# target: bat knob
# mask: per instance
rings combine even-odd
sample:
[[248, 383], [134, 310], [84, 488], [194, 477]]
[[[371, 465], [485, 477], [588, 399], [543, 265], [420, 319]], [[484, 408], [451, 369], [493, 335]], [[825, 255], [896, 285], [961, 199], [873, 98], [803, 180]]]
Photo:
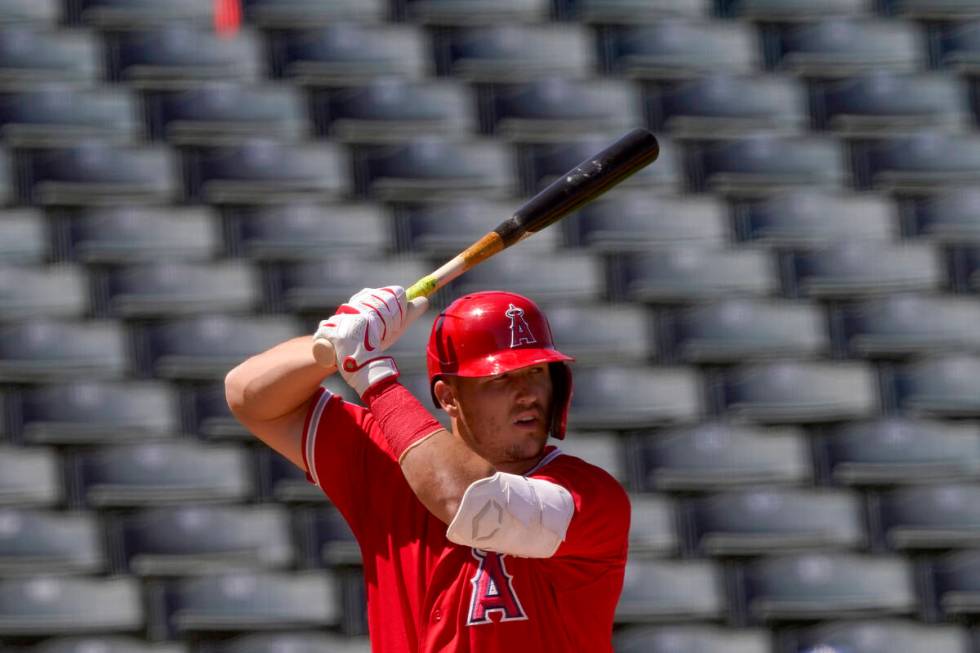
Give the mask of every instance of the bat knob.
[[313, 354], [314, 358], [318, 364], [324, 367], [336, 367], [336, 356], [332, 344], [325, 338], [316, 338], [313, 344]]

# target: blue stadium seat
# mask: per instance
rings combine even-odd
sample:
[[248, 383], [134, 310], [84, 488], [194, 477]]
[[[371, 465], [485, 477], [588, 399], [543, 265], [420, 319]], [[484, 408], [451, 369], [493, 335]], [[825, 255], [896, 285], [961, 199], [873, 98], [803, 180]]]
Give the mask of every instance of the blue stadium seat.
[[747, 133], [762, 132], [790, 135], [805, 129], [808, 120], [805, 89], [795, 80], [785, 78], [737, 75], [722, 72], [660, 88], [652, 86], [647, 95], [647, 107], [654, 117], [652, 123], [655, 128], [663, 130], [675, 138], [709, 138], [738, 137]]
[[971, 20], [962, 22], [950, 21], [945, 23], [939, 35], [937, 59], [940, 66], [967, 74], [973, 74], [980, 70], [980, 20]]
[[709, 653], [772, 653], [769, 633], [761, 629], [734, 629], [717, 625], [699, 624], [693, 625], [634, 626], [618, 629], [614, 635], [613, 642], [616, 653], [679, 653], [686, 652]]
[[459, 295], [471, 292], [504, 288], [530, 297], [537, 302], [591, 302], [602, 298], [604, 288], [601, 261], [596, 257], [588, 254], [570, 253], [555, 254], [546, 258], [514, 248], [498, 255], [476, 267], [452, 283], [451, 288]]
[[828, 83], [819, 88], [814, 99], [814, 114], [816, 126], [850, 137], [872, 137], [885, 133], [899, 133], [932, 128], [958, 132], [970, 123], [966, 89], [956, 77], [943, 74], [898, 74], [887, 71], [872, 71], [852, 77]]
[[138, 582], [131, 578], [81, 578], [49, 576], [35, 576], [26, 578], [0, 580], [0, 636], [40, 638], [57, 635], [84, 634], [135, 633], [143, 628], [145, 616]]
[[257, 271], [246, 263], [230, 260], [224, 260], [213, 263], [172, 262], [166, 261], [117, 266], [101, 271], [95, 284], [100, 313], [128, 318], [140, 317], [165, 316], [223, 311], [232, 312], [249, 310], [258, 303], [260, 290]]
[[385, 145], [364, 145], [356, 147], [353, 152], [354, 177], [357, 196], [386, 201], [418, 201], [447, 198], [469, 197], [495, 199], [514, 195], [517, 187], [509, 151], [501, 143], [456, 141], [423, 137], [406, 143]]
[[692, 370], [684, 368], [630, 367], [603, 366], [594, 368], [580, 367], [575, 370], [575, 385], [569, 421], [571, 427], [581, 429], [630, 429], [693, 421], [703, 413], [700, 380]]
[[945, 273], [939, 251], [928, 245], [847, 241], [793, 251], [790, 258], [791, 283], [797, 296], [821, 298], [843, 298], [902, 291], [934, 291], [945, 285]]
[[835, 16], [862, 16], [868, 14], [872, 9], [870, 0], [720, 0], [719, 8], [723, 16], [756, 21], [777, 22], [807, 21]]
[[669, 557], [679, 553], [682, 537], [675, 513], [675, 508], [671, 501], [664, 496], [645, 493], [630, 494], [631, 516], [629, 539], [629, 553], [637, 558], [644, 557]]
[[145, 93], [145, 109], [150, 135], [156, 140], [165, 140], [178, 145], [206, 145], [246, 139], [252, 136], [262, 136], [291, 141], [300, 140], [312, 132], [303, 99], [297, 89], [268, 85], [246, 85], [234, 82], [210, 81], [190, 88]]
[[585, 28], [571, 25], [495, 25], [480, 27], [460, 27], [436, 34], [434, 38], [436, 72], [440, 75], [448, 75], [469, 82], [510, 83], [552, 76], [563, 76], [583, 79], [595, 70], [594, 49]]
[[148, 509], [115, 517], [108, 526], [109, 540], [126, 571], [141, 576], [193, 576], [237, 569], [282, 569], [292, 564], [294, 557], [290, 535], [291, 526], [288, 511], [277, 505], [243, 506], [187, 506]]
[[236, 445], [206, 445], [190, 441], [175, 441], [109, 445], [77, 452], [70, 461], [78, 493], [76, 501], [96, 508], [128, 507], [179, 502], [232, 502], [249, 500], [254, 493], [248, 451]]
[[175, 581], [165, 588], [166, 619], [170, 634], [183, 637], [231, 632], [322, 627], [336, 625], [341, 617], [341, 599], [337, 579], [327, 571], [311, 571], [292, 574], [247, 572], [203, 576]]
[[319, 200], [330, 200], [350, 194], [350, 184], [345, 158], [336, 144], [316, 142], [286, 143], [267, 138], [251, 137], [236, 144], [207, 146], [185, 152], [185, 165], [188, 182], [187, 193], [191, 199], [204, 201], [211, 204], [243, 204], [300, 199]]
[[[27, 87], [50, 81], [65, 81], [91, 86], [103, 78], [101, 42], [94, 34], [83, 31], [68, 33], [56, 31], [44, 31], [23, 25], [0, 26], [0, 86], [19, 88]], [[33, 7], [43, 3], [31, 2]]]
[[15, 430], [23, 440], [34, 443], [66, 444], [113, 441], [135, 438], [166, 437], [178, 431], [176, 415], [176, 394], [171, 386], [155, 382], [113, 381], [100, 382], [82, 380], [74, 382], [44, 385], [18, 392]]
[[349, 525], [339, 511], [332, 506], [302, 510], [298, 519], [305, 537], [309, 551], [307, 552], [308, 562], [316, 567], [334, 567], [348, 565], [362, 565], [362, 558], [360, 548]]
[[523, 142], [568, 140], [584, 133], [595, 132], [624, 132], [643, 121], [640, 114], [641, 106], [638, 90], [628, 83], [619, 80], [601, 79], [576, 80], [563, 77], [550, 77], [517, 84], [496, 84], [488, 87], [482, 100], [483, 125], [496, 136], [511, 141]]
[[924, 35], [913, 23], [869, 19], [830, 18], [822, 20], [786, 25], [780, 30], [775, 49], [775, 68], [800, 75], [825, 78], [840, 78], [871, 70], [890, 70], [908, 72], [919, 70], [925, 67], [926, 51]]
[[699, 553], [714, 556], [758, 555], [783, 551], [848, 549], [865, 547], [867, 540], [863, 520], [862, 502], [857, 494], [839, 490], [807, 490], [760, 488], [712, 495], [692, 500], [689, 508], [695, 548]]
[[901, 551], [976, 547], [980, 541], [980, 484], [942, 484], [913, 486], [889, 490], [874, 498], [873, 503], [882, 542], [891, 549]]
[[129, 368], [126, 334], [119, 323], [87, 320], [83, 321], [59, 321], [44, 319], [35, 319], [0, 326], [0, 382], [60, 381], [70, 379], [107, 379], [122, 378]]
[[356, 86], [316, 91], [312, 94], [312, 111], [321, 133], [344, 142], [399, 142], [427, 135], [460, 138], [476, 131], [477, 117], [471, 91], [461, 84], [450, 81], [417, 81], [401, 78], [381, 77]]
[[238, 32], [233, 38], [219, 37], [212, 29], [176, 24], [168, 24], [156, 29], [136, 30], [113, 33], [106, 42], [110, 81], [126, 83], [135, 88], [166, 88], [183, 87], [209, 80], [223, 80], [245, 82], [255, 82], [264, 74], [264, 64], [261, 58], [261, 43], [255, 34], [245, 31]]
[[577, 304], [558, 303], [544, 308], [556, 343], [563, 352], [575, 357], [578, 365], [631, 364], [652, 360], [656, 353], [656, 341], [654, 335], [654, 316], [644, 307], [627, 303]]
[[871, 142], [855, 148], [854, 155], [855, 182], [859, 189], [869, 189], [910, 194], [920, 194], [951, 187], [975, 185], [980, 178], [980, 136], [974, 133], [950, 134], [933, 130], [920, 132], [907, 136], [898, 136]]
[[115, 207], [86, 207], [72, 212], [62, 220], [60, 236], [64, 251], [61, 255], [65, 259], [91, 264], [136, 263], [157, 260], [207, 261], [220, 253], [221, 245], [217, 216], [207, 207], [143, 206], [127, 205]]
[[970, 0], [884, 0], [882, 7], [888, 15], [897, 15], [902, 17], [923, 20], [949, 21], [973, 17], [980, 17], [980, 7]]
[[425, 25], [482, 25], [508, 23], [532, 23], [546, 20], [551, 16], [551, 0], [438, 0], [396, 0], [394, 4], [398, 18]]
[[24, 649], [18, 653], [91, 653], [95, 651], [102, 653], [191, 653], [186, 643], [178, 642], [149, 643], [144, 640], [126, 636], [100, 635], [93, 636], [59, 637], [45, 639], [38, 643]]
[[58, 0], [0, 0], [0, 24], [25, 24], [37, 26], [54, 26], [62, 16], [62, 3]]
[[182, 406], [185, 423], [185, 429], [196, 434], [202, 439], [209, 441], [234, 440], [251, 442], [253, 437], [230, 412], [225, 395], [224, 382], [195, 384], [185, 389]]
[[0, 444], [0, 505], [22, 508], [37, 507], [50, 507], [62, 502], [64, 491], [64, 485], [61, 474], [59, 458], [54, 451], [46, 448], [32, 447], [21, 448]]
[[93, 138], [120, 143], [132, 142], [142, 136], [142, 127], [138, 121], [137, 105], [134, 98], [126, 91], [102, 87], [96, 90], [80, 89], [72, 84], [54, 82], [22, 89], [0, 91], [0, 134], [8, 145], [22, 147], [61, 145], [82, 139]]
[[616, 299], [652, 303], [688, 303], [737, 295], [772, 295], [780, 289], [774, 263], [765, 252], [746, 249], [727, 249], [684, 247], [674, 247], [657, 252], [623, 254], [613, 259], [609, 268], [608, 282], [610, 295]]
[[347, 20], [368, 23], [382, 20], [388, 14], [388, 3], [384, 0], [243, 0], [241, 4], [245, 22], [266, 29], [300, 28], [315, 25], [324, 25]]
[[782, 357], [809, 358], [830, 352], [830, 344], [825, 325], [825, 316], [817, 306], [801, 303], [732, 298], [699, 304], [663, 313], [659, 332], [670, 359], [693, 363], [737, 363], [748, 359]]
[[52, 266], [17, 266], [8, 264], [0, 267], [0, 321], [37, 317], [68, 318], [79, 317], [87, 313], [90, 304], [87, 279], [84, 270], [75, 266], [64, 265]]
[[162, 203], [174, 200], [179, 192], [179, 182], [173, 153], [165, 148], [144, 145], [120, 146], [97, 140], [86, 140], [73, 145], [56, 148], [24, 151], [22, 155], [21, 201], [42, 205], [97, 205], [131, 203]]
[[564, 454], [580, 458], [593, 465], [602, 468], [622, 484], [626, 485], [629, 480], [626, 457], [624, 450], [624, 440], [616, 432], [595, 431], [589, 432], [581, 431], [569, 433], [567, 438], [560, 443], [560, 448]]
[[576, 213], [561, 221], [567, 245], [571, 247], [585, 247], [597, 252], [616, 254], [633, 250], [646, 251], [655, 246], [685, 246], [720, 247], [729, 242], [731, 235], [728, 207], [718, 198], [682, 196], [658, 196], [640, 192], [617, 192], [614, 196], [587, 204]]
[[910, 209], [910, 232], [916, 237], [928, 239], [935, 242], [955, 244], [967, 242], [980, 243], [980, 189], [967, 187], [948, 190], [918, 199]]
[[51, 251], [48, 222], [43, 214], [36, 209], [26, 208], [0, 210], [0, 266], [28, 266], [43, 263], [50, 257]]
[[943, 421], [930, 421], [896, 417], [841, 424], [828, 430], [815, 440], [815, 448], [827, 469], [827, 477], [835, 484], [858, 485], [891, 485], [907, 483], [966, 480], [980, 478], [980, 432], [974, 424]]
[[374, 78], [388, 76], [418, 79], [426, 75], [430, 68], [430, 54], [421, 30], [413, 26], [397, 25], [361, 25], [333, 22], [322, 27], [288, 30], [273, 34], [268, 42], [275, 75], [300, 85], [315, 86], [349, 86], [359, 84]]
[[717, 620], [725, 616], [725, 601], [720, 570], [711, 562], [703, 560], [653, 560], [631, 559], [627, 564], [622, 593], [616, 609], [615, 619], [618, 624]]
[[803, 423], [826, 422], [865, 417], [877, 411], [879, 403], [875, 370], [865, 364], [854, 362], [782, 362], [737, 365], [722, 374], [724, 411], [729, 417], [771, 423]]
[[747, 243], [778, 247], [804, 247], [815, 244], [862, 240], [886, 241], [895, 239], [898, 231], [895, 207], [884, 198], [870, 193], [840, 195], [812, 189], [802, 189], [773, 195], [758, 201], [743, 203], [736, 207], [736, 226], [740, 239]]
[[144, 28], [181, 23], [195, 24], [204, 27], [211, 25], [214, 17], [214, 8], [213, 3], [200, 2], [199, 0], [168, 0], [164, 4], [153, 0], [75, 0], [69, 3], [69, 7], [75, 6], [75, 10], [70, 13], [77, 14], [68, 18], [105, 30], [120, 30]]
[[783, 648], [779, 653], [813, 653], [819, 651], [848, 651], [854, 653], [892, 653], [899, 650], [909, 653], [970, 653], [970, 644], [967, 631], [962, 626], [948, 625], [928, 625], [909, 620], [895, 619], [866, 619], [862, 620], [831, 621], [801, 629], [795, 636], [796, 645]]
[[18, 508], [14, 509], [0, 509], [0, 575], [10, 576], [34, 573], [81, 574], [97, 574], [105, 569], [106, 559], [100, 526], [93, 514], [51, 512]]
[[653, 21], [669, 17], [703, 18], [712, 14], [713, 0], [557, 0], [556, 5], [558, 16], [565, 20], [571, 20], [588, 24], [626, 24]]
[[604, 71], [617, 76], [643, 80], [688, 78], [707, 73], [719, 72], [736, 73], [749, 73], [758, 69], [761, 62], [761, 48], [750, 25], [734, 22], [675, 19], [666, 19], [650, 25], [624, 25], [605, 28], [600, 34], [599, 49]]
[[730, 425], [722, 422], [705, 422], [697, 425], [641, 434], [635, 440], [628, 457], [635, 462], [634, 478], [638, 489], [642, 491], [708, 491], [761, 484], [773, 486], [802, 484], [810, 481], [813, 475], [807, 443], [803, 433], [793, 428], [765, 428]]
[[183, 380], [222, 380], [229, 369], [248, 357], [301, 334], [293, 318], [289, 316], [251, 316], [205, 315], [154, 322], [143, 327], [135, 334], [138, 359], [144, 374], [156, 378]]
[[904, 413], [912, 415], [951, 417], [975, 417], [980, 415], [980, 356], [950, 354], [910, 362], [900, 366], [893, 371], [891, 381], [897, 407]]
[[929, 354], [945, 351], [980, 351], [980, 334], [975, 326], [980, 323], [980, 307], [975, 300], [953, 295], [906, 295], [896, 294], [850, 303], [840, 308], [836, 316], [841, 326], [843, 344], [851, 355], [863, 357], [884, 357]]
[[751, 624], [777, 624], [783, 622], [910, 614], [916, 607], [912, 569], [904, 559], [880, 555], [873, 556], [847, 553], [807, 553], [763, 557], [744, 564], [744, 583], [741, 594]]
[[947, 621], [968, 619], [977, 615], [977, 600], [980, 595], [980, 550], [973, 549], [948, 553], [935, 560], [932, 565], [932, 583], [935, 606], [938, 610], [940, 617]]
[[695, 189], [736, 196], [766, 196], [783, 189], [810, 188], [837, 189], [843, 185], [847, 176], [842, 149], [837, 141], [820, 136], [784, 137], [757, 135], [726, 141], [705, 143], [699, 150], [694, 185]]
[[350, 637], [322, 631], [271, 633], [246, 634], [212, 643], [209, 648], [201, 649], [201, 653], [281, 653], [285, 650], [295, 653], [370, 653], [371, 649], [370, 643], [366, 637]]

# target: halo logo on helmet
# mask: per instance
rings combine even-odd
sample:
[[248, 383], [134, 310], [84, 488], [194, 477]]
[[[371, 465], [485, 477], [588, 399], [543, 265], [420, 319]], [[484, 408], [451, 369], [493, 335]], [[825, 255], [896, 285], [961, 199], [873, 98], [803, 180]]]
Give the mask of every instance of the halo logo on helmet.
[[511, 304], [505, 313], [506, 317], [510, 318], [511, 348], [524, 344], [533, 344], [537, 342], [534, 336], [524, 317], [525, 313], [523, 309]]

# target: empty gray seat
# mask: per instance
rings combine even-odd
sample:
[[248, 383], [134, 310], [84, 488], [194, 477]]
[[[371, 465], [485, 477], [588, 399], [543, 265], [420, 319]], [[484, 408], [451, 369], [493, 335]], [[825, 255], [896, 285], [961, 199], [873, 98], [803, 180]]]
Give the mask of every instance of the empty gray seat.
[[87, 313], [90, 303], [89, 298], [88, 281], [83, 270], [79, 267], [66, 265], [48, 266], [22, 266], [9, 264], [0, 266], [0, 320], [4, 321], [34, 317], [68, 318], [79, 317]]
[[653, 330], [653, 316], [645, 307], [624, 303], [585, 304], [581, 305], [560, 303], [544, 308], [555, 341], [563, 352], [575, 357], [579, 365], [598, 364], [632, 364], [653, 359], [657, 348]]
[[[945, 23], [939, 35], [937, 56], [939, 64], [943, 67], [950, 68], [962, 73], [973, 74], [980, 68], [980, 20], [960, 21], [949, 21]], [[929, 5], [936, 8], [936, 2]]]
[[138, 582], [131, 578], [83, 578], [45, 576], [0, 580], [0, 635], [39, 638], [67, 634], [81, 634], [134, 633], [143, 628], [145, 615]]
[[771, 653], [770, 634], [762, 629], [736, 629], [715, 625], [690, 625], [633, 626], [616, 630], [613, 640], [616, 653]]
[[719, 7], [723, 15], [751, 20], [773, 22], [807, 21], [834, 16], [862, 16], [870, 13], [873, 8], [868, 0], [721, 0]]
[[932, 581], [935, 605], [939, 612], [940, 616], [948, 620], [967, 618], [977, 614], [978, 598], [980, 594], [980, 550], [972, 549], [947, 554], [935, 560], [932, 565]]
[[214, 15], [213, 3], [200, 2], [199, 0], [168, 0], [165, 4], [151, 0], [78, 0], [72, 18], [101, 29], [124, 29], [143, 28], [169, 24], [184, 23], [208, 26], [212, 23]]
[[790, 261], [791, 279], [796, 294], [807, 297], [830, 298], [843, 298], [903, 291], [927, 291], [938, 290], [945, 284], [946, 276], [940, 251], [927, 244], [844, 241], [828, 245], [820, 245], [792, 252]]
[[880, 140], [856, 148], [854, 161], [856, 183], [861, 190], [868, 188], [889, 192], [903, 192], [907, 194], [919, 194], [951, 187], [976, 185], [980, 178], [980, 135], [969, 133], [953, 135], [934, 130]]
[[874, 69], [904, 71], [912, 71], [924, 68], [926, 53], [924, 34], [912, 23], [875, 19], [831, 18], [783, 27], [779, 35], [776, 56], [776, 68], [803, 75], [819, 77], [842, 77]]
[[558, 14], [561, 18], [589, 24], [627, 24], [657, 20], [667, 17], [678, 17], [699, 18], [711, 15], [713, 9], [711, 0], [557, 0], [556, 7]]
[[980, 356], [950, 354], [911, 362], [896, 367], [890, 377], [896, 403], [900, 410], [911, 415], [930, 415], [946, 417], [975, 417], [980, 415]]
[[910, 620], [892, 619], [832, 621], [802, 629], [796, 635], [797, 645], [784, 649], [784, 653], [800, 653], [827, 650], [846, 650], [855, 653], [894, 653], [898, 651], [905, 653], [968, 653], [970, 649], [968, 632], [960, 626], [924, 624]]
[[61, 513], [24, 509], [0, 509], [0, 573], [7, 576], [36, 573], [93, 574], [104, 571], [107, 559], [98, 522], [94, 515], [85, 513]]
[[307, 557], [316, 566], [327, 566], [362, 565], [361, 550], [349, 525], [341, 513], [332, 505], [328, 507], [318, 507], [311, 509], [303, 509], [298, 520], [303, 530], [309, 551]]
[[614, 432], [595, 431], [591, 432], [582, 431], [568, 434], [570, 436], [560, 443], [560, 448], [564, 454], [580, 458], [591, 464], [601, 468], [607, 472], [622, 484], [628, 483], [629, 479], [626, 457], [624, 450], [624, 439]]
[[460, 295], [468, 293], [505, 287], [512, 291], [531, 297], [535, 302], [592, 302], [602, 298], [604, 288], [601, 261], [596, 257], [588, 254], [570, 253], [555, 254], [547, 258], [515, 248], [499, 254], [471, 270], [453, 282], [451, 288]]
[[0, 0], [0, 24], [10, 23], [25, 24], [41, 26], [52, 26], [61, 18], [62, 6], [58, 0]]
[[212, 649], [208, 649], [209, 653], [274, 653], [287, 649], [293, 653], [370, 653], [371, 646], [366, 636], [353, 637], [320, 631], [308, 632], [266, 633], [246, 634], [215, 642]]
[[627, 564], [622, 592], [616, 609], [615, 618], [617, 623], [679, 622], [720, 619], [725, 613], [725, 602], [720, 571], [713, 563], [703, 560], [690, 560], [680, 561], [631, 559]]
[[953, 20], [972, 17], [980, 17], [980, 7], [970, 0], [885, 0], [882, 7], [887, 13], [909, 18], [931, 20]]
[[142, 128], [138, 121], [137, 106], [133, 97], [125, 91], [105, 88], [95, 90], [81, 89], [70, 83], [51, 82], [23, 89], [0, 92], [0, 133], [7, 144], [20, 147], [40, 147], [63, 144], [92, 137], [119, 143], [131, 142], [142, 136]]
[[244, 0], [241, 4], [244, 18], [248, 23], [263, 28], [300, 28], [312, 25], [325, 25], [342, 20], [351, 20], [361, 22], [374, 22], [382, 19], [387, 15], [388, 7], [384, 0]]
[[[0, 27], [0, 86], [6, 87], [21, 88], [48, 81], [66, 81], [84, 85], [92, 85], [103, 77], [101, 44], [96, 35], [85, 31], [67, 32], [41, 30], [25, 25], [9, 25]], [[43, 5], [38, 2], [31, 2], [32, 6]]]
[[821, 458], [826, 464], [829, 478], [836, 484], [867, 485], [913, 483], [973, 479], [980, 476], [980, 431], [975, 424], [898, 418], [884, 418], [867, 421], [841, 424], [827, 431], [815, 441]]
[[980, 292], [980, 247], [973, 245], [954, 248], [952, 255], [954, 270], [954, 287], [959, 290], [964, 290], [974, 293]]
[[413, 22], [428, 25], [457, 25], [511, 23], [530, 23], [550, 19], [551, 7], [551, 0], [470, 0], [461, 2], [457, 0], [397, 0], [394, 4], [403, 18]]
[[881, 540], [892, 550], [940, 549], [974, 547], [980, 544], [980, 485], [943, 483], [935, 485], [914, 486], [890, 490], [879, 495], [873, 504], [876, 510]]
[[121, 378], [129, 368], [126, 335], [121, 325], [115, 322], [93, 321], [61, 321], [38, 319], [0, 326], [0, 381], [13, 382], [59, 381], [71, 378], [98, 379]]
[[666, 496], [646, 493], [630, 494], [631, 516], [629, 538], [629, 551], [633, 557], [669, 557], [677, 554], [681, 545], [682, 536], [676, 521], [675, 506]]
[[637, 437], [628, 458], [635, 461], [635, 477], [639, 488], [645, 491], [707, 491], [754, 484], [781, 485], [806, 483], [814, 476], [804, 433], [791, 428], [740, 427], [720, 422], [706, 422], [694, 426], [674, 428], [660, 432], [644, 433]]
[[575, 372], [575, 392], [573, 396], [569, 421], [572, 428], [591, 429], [626, 429], [692, 421], [700, 416], [703, 411], [699, 378], [693, 370], [681, 368], [618, 367], [605, 366], [594, 368], [578, 367]]
[[915, 236], [942, 243], [980, 242], [980, 189], [966, 187], [950, 189], [919, 199], [911, 207], [911, 231]]
[[853, 362], [781, 362], [738, 365], [723, 373], [723, 404], [726, 414], [734, 418], [773, 423], [804, 423], [825, 422], [865, 417], [877, 411], [879, 403], [875, 370], [865, 364]]
[[795, 621], [909, 614], [916, 608], [912, 571], [906, 560], [888, 556], [874, 556], [846, 553], [808, 553], [764, 557], [745, 564], [742, 597], [751, 623], [764, 624]]
[[144, 640], [129, 636], [99, 635], [92, 636], [59, 637], [46, 639], [32, 646], [26, 648], [20, 653], [90, 653], [95, 650], [104, 653], [190, 653], [186, 644], [177, 642], [149, 643]]
[[[306, 473], [284, 457], [269, 448], [263, 447], [258, 451], [258, 465], [264, 498], [277, 502], [294, 505], [311, 504], [328, 505], [328, 501], [322, 490], [307, 479]], [[406, 375], [402, 375], [403, 383]]]
[[59, 459], [56, 453], [51, 449], [35, 447], [27, 447], [21, 448], [0, 444], [0, 505], [22, 508], [29, 507], [48, 507], [62, 502], [64, 492]]
[[701, 553], [713, 556], [756, 555], [781, 551], [855, 549], [864, 546], [867, 541], [863, 521], [862, 504], [857, 494], [838, 490], [808, 490], [760, 488], [712, 495], [692, 500], [689, 507], [695, 548]]
[[45, 262], [50, 254], [50, 240], [47, 220], [37, 209], [22, 208], [0, 210], [0, 265], [29, 266]]
[[210, 441], [233, 440], [252, 442], [254, 437], [231, 413], [225, 395], [224, 382], [205, 384], [195, 384], [185, 395], [182, 412], [190, 430], [203, 439]]

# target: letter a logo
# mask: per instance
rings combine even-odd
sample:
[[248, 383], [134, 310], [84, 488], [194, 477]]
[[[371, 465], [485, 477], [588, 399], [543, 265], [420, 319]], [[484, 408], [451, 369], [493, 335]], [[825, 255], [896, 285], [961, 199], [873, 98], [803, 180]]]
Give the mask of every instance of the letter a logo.
[[530, 329], [524, 317], [525, 313], [523, 309], [512, 304], [510, 304], [505, 314], [510, 320], [511, 344], [511, 348], [524, 344], [534, 344], [536, 340]]
[[528, 618], [511, 583], [512, 578], [507, 572], [504, 561], [505, 555], [473, 548], [472, 554], [479, 562], [478, 570], [471, 580], [472, 588], [470, 607], [467, 623], [468, 626], [493, 623], [488, 614], [495, 612], [501, 615], [499, 622], [524, 620]]

